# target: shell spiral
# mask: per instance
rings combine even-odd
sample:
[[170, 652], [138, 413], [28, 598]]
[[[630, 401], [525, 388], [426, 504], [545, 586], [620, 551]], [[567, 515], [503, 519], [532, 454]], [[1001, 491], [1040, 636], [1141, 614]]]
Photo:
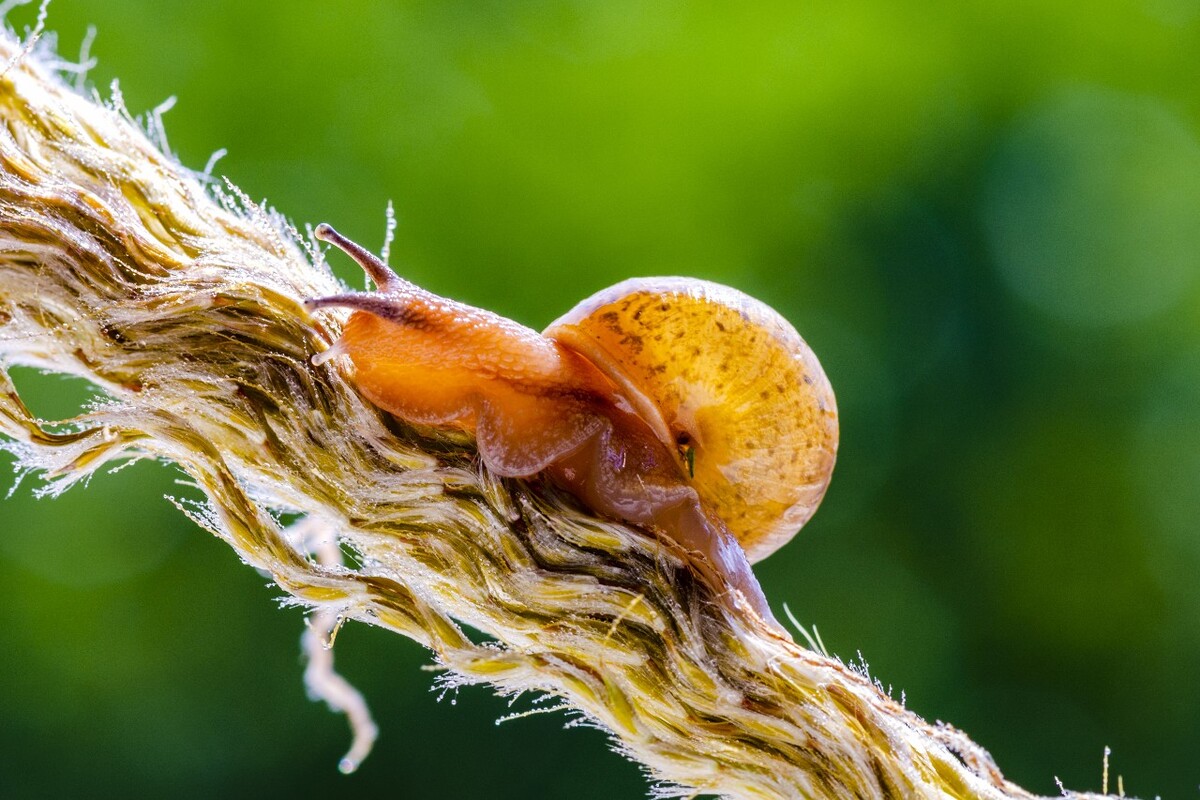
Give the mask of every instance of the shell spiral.
[[545, 330], [545, 335], [584, 355], [616, 383], [627, 400], [666, 445], [680, 452], [680, 466], [705, 503], [739, 540], [751, 562], [765, 558], [787, 542], [812, 515], [827, 490], [836, 457], [839, 430], [836, 403], [830, 383], [814, 353], [788, 321], [767, 305], [731, 287], [690, 278], [667, 277], [630, 279], [587, 298]]

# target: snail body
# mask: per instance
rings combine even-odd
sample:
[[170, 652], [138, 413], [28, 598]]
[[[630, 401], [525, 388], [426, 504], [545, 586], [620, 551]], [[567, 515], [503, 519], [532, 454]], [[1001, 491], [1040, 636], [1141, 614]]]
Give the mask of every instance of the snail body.
[[350, 254], [376, 283], [377, 291], [311, 299], [308, 307], [347, 307], [354, 310], [336, 347], [353, 362], [357, 387], [377, 406], [409, 422], [454, 428], [475, 435], [481, 460], [494, 473], [511, 478], [541, 474], [600, 514], [661, 533], [685, 550], [696, 567], [718, 587], [723, 582], [741, 594], [766, 621], [774, 619], [749, 563], [773, 552], [809, 518], [826, 489], [837, 449], [837, 416], [832, 391], [815, 357], [789, 323], [769, 307], [728, 287], [678, 277], [627, 281], [585, 300], [541, 334], [494, 313], [433, 295], [396, 275], [376, 257], [324, 224], [315, 233]]

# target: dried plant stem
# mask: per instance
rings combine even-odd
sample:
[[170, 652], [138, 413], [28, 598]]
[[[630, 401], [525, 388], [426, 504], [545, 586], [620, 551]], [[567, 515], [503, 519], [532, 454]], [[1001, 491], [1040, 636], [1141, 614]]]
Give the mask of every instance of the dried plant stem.
[[[917, 797], [1008, 798], [1032, 796], [1004, 780], [984, 752], [951, 728], [927, 724], [841, 662], [799, 647], [693, 571], [684, 556], [652, 534], [596, 518], [543, 483], [498, 480], [476, 465], [469, 441], [404, 426], [366, 403], [346, 380], [337, 358], [315, 367], [310, 359], [335, 341], [342, 316], [305, 313], [302, 299], [339, 291], [316, 251], [277, 216], [185, 169], [144, 135], [119, 104], [80, 96], [6, 34], [0, 42], [0, 63], [13, 62], [0, 83], [0, 423], [23, 469], [42, 472], [55, 493], [113, 461], [148, 455], [178, 463], [203, 490], [210, 502], [190, 514], [330, 626], [330, 619], [356, 619], [409, 636], [432, 650], [449, 685], [485, 683], [504, 693], [532, 691], [558, 696], [585, 721], [602, 727], [659, 782], [659, 795], [710, 793], [736, 798]], [[73, 420], [51, 425], [32, 418], [3, 368], [21, 363], [84, 377], [106, 391], [112, 400]], [[355, 567], [342, 566], [276, 520], [278, 511], [302, 513], [355, 555]], [[477, 644], [464, 634], [460, 621], [491, 637]]]

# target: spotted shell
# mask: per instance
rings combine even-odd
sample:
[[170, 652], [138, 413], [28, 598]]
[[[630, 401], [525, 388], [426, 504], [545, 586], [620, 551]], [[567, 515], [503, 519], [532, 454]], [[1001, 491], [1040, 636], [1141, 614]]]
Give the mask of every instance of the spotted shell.
[[828, 486], [837, 451], [838, 419], [833, 391], [815, 355], [788, 321], [764, 303], [730, 287], [691, 278], [661, 277], [627, 280], [591, 296], [546, 328], [545, 335], [584, 355], [619, 386], [622, 395], [667, 445], [680, 452], [680, 467], [704, 501], [738, 539], [752, 562], [761, 560], [786, 543], [813, 514]]

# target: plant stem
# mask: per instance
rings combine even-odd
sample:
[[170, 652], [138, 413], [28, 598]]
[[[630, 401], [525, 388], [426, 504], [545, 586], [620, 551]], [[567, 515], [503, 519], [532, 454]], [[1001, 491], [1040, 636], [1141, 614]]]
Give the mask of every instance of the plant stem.
[[[340, 291], [315, 248], [278, 215], [179, 165], [134, 123], [117, 99], [105, 105], [79, 94], [6, 33], [0, 41], [0, 63], [14, 62], [0, 81], [0, 425], [22, 468], [46, 474], [50, 493], [60, 492], [108, 463], [145, 455], [175, 462], [204, 490], [209, 504], [190, 515], [323, 620], [356, 619], [412, 638], [434, 651], [445, 685], [485, 683], [506, 694], [531, 691], [560, 697], [581, 719], [608, 730], [622, 751], [662, 782], [658, 795], [709, 793], [738, 798], [913, 797], [1024, 798], [1032, 795], [1005, 781], [985, 752], [950, 727], [930, 725], [892, 699], [864, 675], [784, 638], [694, 569], [675, 547], [650, 533], [598, 518], [540, 481], [499, 480], [478, 466], [469, 440], [403, 425], [360, 398], [336, 358], [315, 366], [311, 358], [331, 347], [345, 318], [337, 311], [305, 312], [302, 300]], [[85, 377], [112, 398], [78, 418], [51, 426], [27, 411], [4, 367], [16, 363]], [[315, 557], [311, 546], [279, 525], [276, 512], [297, 513], [335, 533], [338, 545], [357, 555], [353, 568]], [[489, 641], [476, 645], [464, 634], [461, 622], [487, 634]]]

